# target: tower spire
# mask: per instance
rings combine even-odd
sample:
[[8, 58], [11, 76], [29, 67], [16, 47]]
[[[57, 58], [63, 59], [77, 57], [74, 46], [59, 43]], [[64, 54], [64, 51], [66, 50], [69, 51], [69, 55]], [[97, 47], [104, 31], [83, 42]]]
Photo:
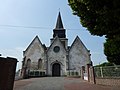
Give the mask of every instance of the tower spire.
[[54, 40], [56, 36], [60, 39], [65, 48], [67, 49], [68, 44], [67, 46], [68, 43], [68, 39], [66, 37], [66, 29], [64, 29], [61, 17], [60, 10], [57, 18], [57, 21], [55, 29], [53, 29], [53, 38], [51, 40], [52, 43], [53, 41]]
[[59, 12], [56, 25], [55, 29], [64, 29], [61, 17], [60, 10]]
[[53, 37], [59, 36], [57, 37], [61, 38], [66, 38], [66, 32], [65, 34], [66, 31], [63, 26], [63, 25], [61, 17], [60, 10], [57, 18], [57, 21], [55, 29], [53, 29]]

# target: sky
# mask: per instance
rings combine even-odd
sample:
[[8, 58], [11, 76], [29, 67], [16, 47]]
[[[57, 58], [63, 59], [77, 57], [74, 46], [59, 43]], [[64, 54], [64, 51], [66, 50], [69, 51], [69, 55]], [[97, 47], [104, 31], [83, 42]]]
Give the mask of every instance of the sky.
[[82, 41], [90, 52], [91, 54], [91, 61], [92, 59], [94, 65], [96, 65], [102, 63], [106, 61], [106, 57], [103, 50], [104, 50], [103, 45], [105, 41], [105, 37], [92, 36], [80, 23], [79, 17], [76, 16], [72, 14], [72, 11], [69, 5], [68, 4], [68, 0], [0, 0], [0, 54], [2, 54], [2, 57], [12, 57], [17, 58], [18, 62], [19, 61], [17, 64], [17, 70], [21, 68], [22, 64], [23, 56], [23, 52], [28, 46], [35, 37], [37, 35], [38, 35], [42, 43], [49, 47], [50, 43], [50, 38], [52, 38], [53, 30], [55, 27], [57, 19], [58, 13], [60, 10], [64, 28], [65, 28], [67, 32], [66, 33], [68, 40], [68, 44], [71, 45], [74, 40], [76, 36], [79, 36]]

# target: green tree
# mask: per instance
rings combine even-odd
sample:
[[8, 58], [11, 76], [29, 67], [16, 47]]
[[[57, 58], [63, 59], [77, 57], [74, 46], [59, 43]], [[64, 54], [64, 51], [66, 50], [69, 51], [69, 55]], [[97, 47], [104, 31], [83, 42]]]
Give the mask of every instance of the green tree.
[[120, 65], [120, 39], [118, 38], [116, 39], [107, 39], [105, 43], [104, 44], [104, 52], [107, 57], [107, 60], [112, 63], [115, 63], [116, 65]]
[[[120, 0], [68, 0], [69, 4], [71, 7], [73, 11], [73, 14], [78, 16], [79, 18], [80, 16], [80, 21], [83, 27], [86, 27], [89, 32], [93, 35], [102, 36], [104, 35], [107, 39], [106, 43], [104, 45], [105, 50], [104, 50], [108, 60], [111, 62], [118, 63], [120, 64], [120, 60], [118, 60], [118, 57], [120, 57], [120, 50], [118, 50], [119, 46], [116, 44], [120, 44], [120, 38], [119, 40], [120, 36]], [[113, 51], [115, 53], [117, 51], [118, 54], [114, 54], [113, 55]], [[112, 41], [111, 43], [109, 42]], [[111, 46], [109, 45], [112, 44]], [[111, 52], [111, 56], [110, 54]]]

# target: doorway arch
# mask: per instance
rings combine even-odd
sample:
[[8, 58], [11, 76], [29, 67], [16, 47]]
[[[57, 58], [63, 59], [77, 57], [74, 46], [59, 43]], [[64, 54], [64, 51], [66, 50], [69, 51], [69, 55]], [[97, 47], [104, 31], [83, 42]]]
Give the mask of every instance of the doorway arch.
[[60, 75], [61, 68], [59, 63], [54, 63], [52, 66], [52, 76], [60, 76], [61, 74]]

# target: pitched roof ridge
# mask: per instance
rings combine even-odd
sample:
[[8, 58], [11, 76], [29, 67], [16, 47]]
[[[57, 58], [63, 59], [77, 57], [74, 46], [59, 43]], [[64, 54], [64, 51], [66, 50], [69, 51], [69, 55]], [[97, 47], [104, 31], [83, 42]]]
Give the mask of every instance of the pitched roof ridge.
[[69, 50], [70, 51], [77, 39], [78, 39], [85, 48], [88, 52], [89, 51], [84, 44], [79, 37], [80, 36], [76, 36], [76, 37], [73, 42]]
[[[43, 45], [40, 40], [37, 34], [35, 37], [29, 45], [24, 52], [26, 52], [30, 47], [37, 38], [39, 42], [42, 47], [44, 46], [41, 45]], [[45, 48], [43, 48], [43, 49], [44, 49]]]
[[57, 39], [58, 39], [63, 47], [64, 47], [64, 48], [66, 52], [66, 49], [63, 45], [59, 37], [57, 36], [56, 36], [53, 41], [50, 45], [48, 49], [47, 48], [47, 53], [51, 47]]

